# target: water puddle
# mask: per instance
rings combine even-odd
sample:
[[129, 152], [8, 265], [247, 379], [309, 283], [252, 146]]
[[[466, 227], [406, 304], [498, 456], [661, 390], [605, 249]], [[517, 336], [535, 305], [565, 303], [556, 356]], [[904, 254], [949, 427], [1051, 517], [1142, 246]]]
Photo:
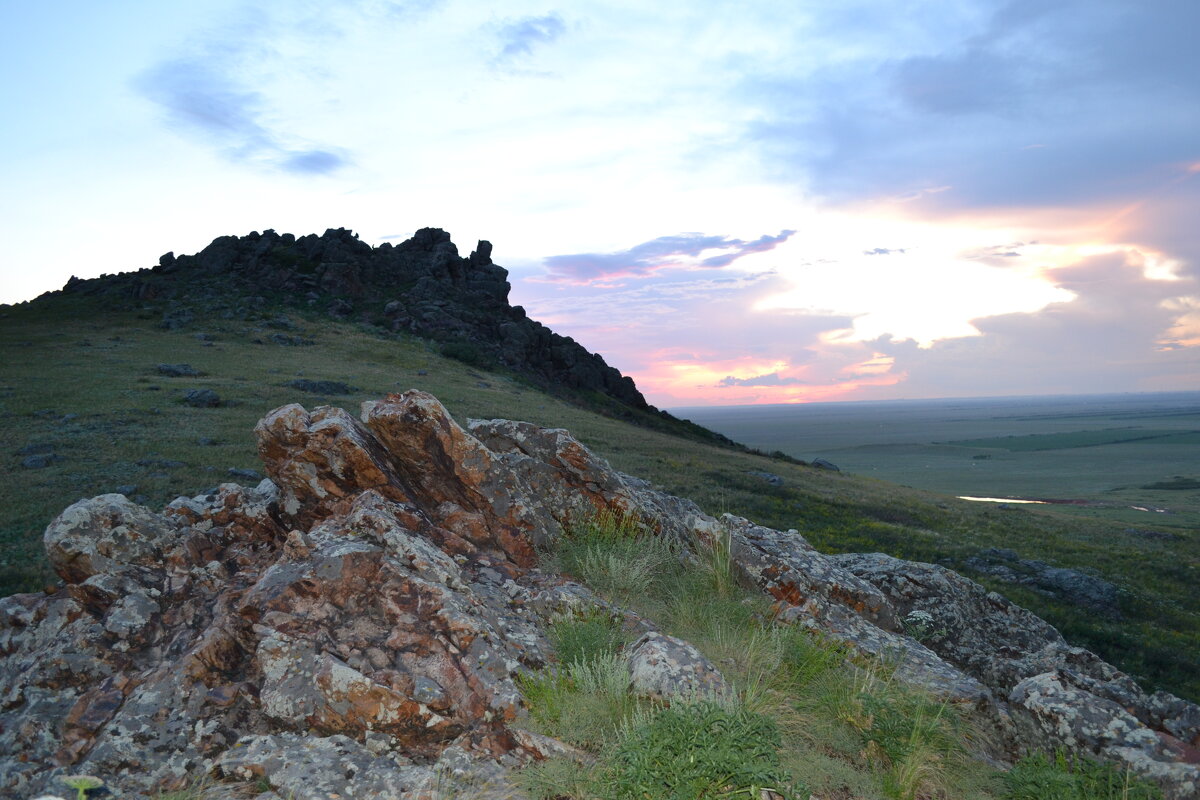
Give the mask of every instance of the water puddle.
[[1050, 504], [1050, 501], [1040, 500], [1019, 499], [966, 496], [960, 496], [957, 498], [969, 501], [1022, 504]]

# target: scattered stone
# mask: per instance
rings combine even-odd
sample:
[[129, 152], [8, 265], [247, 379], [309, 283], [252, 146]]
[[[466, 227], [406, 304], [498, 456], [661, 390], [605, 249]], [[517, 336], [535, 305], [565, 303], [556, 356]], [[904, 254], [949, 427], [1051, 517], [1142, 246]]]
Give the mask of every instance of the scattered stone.
[[278, 330], [286, 330], [288, 331], [297, 330], [294, 324], [287, 316], [279, 316], [263, 322], [263, 326]]
[[124, 484], [115, 487], [114, 492], [129, 497], [135, 494], [137, 490], [137, 485], [131, 484]]
[[[286, 346], [311, 346], [316, 344], [314, 339], [277, 333], [270, 335], [270, 341], [277, 345]], [[262, 343], [260, 339], [255, 339], [255, 343]]]
[[214, 390], [208, 389], [193, 389], [186, 392], [184, 396], [184, 402], [188, 405], [197, 408], [209, 408], [221, 406], [221, 398]]
[[167, 330], [178, 330], [191, 324], [194, 320], [194, 315], [188, 310], [179, 309], [165, 312], [160, 323], [160, 327]]
[[213, 446], [217, 444], [216, 440], [212, 438], [208, 437], [198, 437], [195, 444], [202, 446]]
[[627, 648], [627, 659], [631, 688], [639, 694], [662, 699], [708, 700], [721, 700], [732, 694], [732, 690], [719, 670], [691, 644], [675, 637], [656, 632], [648, 632]]
[[811, 462], [811, 466], [828, 471], [840, 472], [840, 468], [823, 458], [817, 458]]
[[216, 338], [214, 334], [201, 332], [193, 334], [194, 338], [202, 342], [206, 342], [206, 343], [215, 341]]
[[54, 444], [45, 443], [32, 443], [24, 446], [18, 450], [18, 455], [40, 455], [49, 454], [53, 452], [55, 448]]
[[170, 377], [198, 377], [204, 374], [188, 364], [173, 364], [159, 363], [156, 368], [158, 373]]
[[750, 471], [746, 474], [761, 478], [769, 484], [773, 486], [783, 486], [784, 483], [783, 478], [773, 473], [762, 471]]
[[28, 456], [22, 459], [20, 463], [21, 467], [27, 469], [39, 469], [49, 467], [61, 458], [55, 454], [49, 453], [47, 454], [40, 454]]
[[311, 393], [327, 395], [345, 395], [358, 391], [357, 387], [352, 387], [343, 382], [323, 380], [296, 379], [284, 384], [288, 387]]
[[229, 468], [226, 473], [233, 477], [256, 481], [260, 481], [263, 477], [258, 471], [251, 469], [233, 468]]

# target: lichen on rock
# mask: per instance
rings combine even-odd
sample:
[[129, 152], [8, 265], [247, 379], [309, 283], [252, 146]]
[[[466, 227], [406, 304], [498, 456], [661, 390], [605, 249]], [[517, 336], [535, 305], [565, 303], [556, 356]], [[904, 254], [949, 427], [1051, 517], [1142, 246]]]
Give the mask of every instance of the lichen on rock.
[[[61, 774], [99, 774], [120, 796], [147, 797], [201, 775], [264, 782], [276, 797], [425, 798], [444, 780], [472, 786], [480, 797], [514, 796], [510, 770], [572, 747], [522, 730], [523, 702], [516, 677], [554, 660], [547, 632], [553, 621], [603, 603], [585, 587], [538, 568], [537, 547], [551, 545], [573, 522], [600, 513], [636, 517], [648, 531], [689, 547], [727, 534], [734, 570], [776, 602], [777, 619], [822, 631], [865, 654], [891, 658], [898, 676], [972, 708], [1001, 728], [1009, 756], [1033, 747], [1063, 747], [1116, 761], [1160, 782], [1172, 798], [1196, 798], [1200, 709], [1176, 697], [1142, 692], [1132, 680], [1085, 650], [1071, 647], [1045, 622], [947, 569], [877, 555], [826, 557], [794, 531], [774, 531], [735, 517], [711, 518], [689, 501], [665, 495], [639, 479], [618, 473], [565, 431], [503, 420], [473, 421], [465, 429], [428, 393], [408, 392], [365, 404], [360, 419], [338, 408], [286, 406], [269, 413], [255, 429], [267, 479], [254, 488], [225, 483], [209, 494], [174, 500], [159, 514], [112, 494], [74, 503], [46, 528], [46, 551], [64, 584], [53, 591], [0, 598], [0, 795], [26, 797], [57, 789]], [[731, 696], [729, 682], [693, 646], [641, 622], [642, 637], [626, 650], [633, 690], [662, 698]], [[918, 643], [905, 635], [901, 619], [914, 610], [927, 611], [942, 634]]]

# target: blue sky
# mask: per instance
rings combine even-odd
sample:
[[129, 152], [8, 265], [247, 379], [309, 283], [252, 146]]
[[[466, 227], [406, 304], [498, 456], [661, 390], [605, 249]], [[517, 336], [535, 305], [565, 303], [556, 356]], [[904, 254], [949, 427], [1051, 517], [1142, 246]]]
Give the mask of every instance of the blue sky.
[[1190, 39], [1200, 27], [1200, 5], [1190, 0], [928, 0], [836, 0], [730, 4], [695, 2], [480, 3], [449, 0], [298, 2], [203, 0], [175, 4], [130, 1], [5, 3], [3, 37], [0, 226], [5, 242], [0, 301], [19, 302], [79, 277], [151, 266], [162, 252], [196, 252], [217, 236], [270, 228], [300, 234], [347, 226], [374, 244], [430, 226], [448, 229], [464, 253], [486, 238], [513, 283], [512, 300], [552, 327], [603, 354], [660, 406], [881, 398], [1200, 389], [1200, 51]]

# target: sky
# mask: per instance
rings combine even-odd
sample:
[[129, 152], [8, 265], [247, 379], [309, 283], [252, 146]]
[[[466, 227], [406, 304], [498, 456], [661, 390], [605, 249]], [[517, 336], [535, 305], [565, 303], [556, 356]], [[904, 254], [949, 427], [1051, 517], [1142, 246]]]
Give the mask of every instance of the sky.
[[512, 302], [633, 377], [650, 402], [661, 407], [910, 398], [1200, 390], [1200, 46], [1200, 4], [1192, 0], [893, 0], [475, 2], [471, 0], [225, 0], [80, 2], [0, 0], [0, 99], [6, 114], [0, 129], [0, 302], [21, 302], [80, 278], [153, 266], [163, 252], [194, 253], [219, 236], [269, 229], [301, 235], [346, 226], [372, 245], [406, 238], [421, 227], [443, 227], [465, 255], [483, 238], [510, 273]]

